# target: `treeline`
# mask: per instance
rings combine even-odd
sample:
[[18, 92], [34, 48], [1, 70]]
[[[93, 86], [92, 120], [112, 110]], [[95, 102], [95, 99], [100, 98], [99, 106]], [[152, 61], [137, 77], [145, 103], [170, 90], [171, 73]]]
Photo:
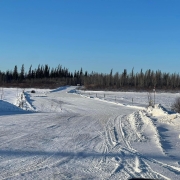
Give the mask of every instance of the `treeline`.
[[150, 69], [145, 72], [141, 69], [141, 71], [136, 73], [134, 73], [134, 68], [129, 74], [125, 68], [124, 71], [121, 73], [116, 72], [114, 75], [111, 69], [110, 74], [105, 74], [93, 73], [89, 75], [84, 83], [88, 88], [103, 89], [115, 89], [120, 90], [122, 89], [127, 90], [131, 89], [136, 90], [142, 90], [153, 89], [154, 87], [157, 89], [171, 90], [175, 90], [180, 89], [180, 75], [175, 73], [164, 73], [159, 70], [155, 71], [151, 70]]
[[142, 71], [135, 73], [133, 68], [129, 74], [126, 69], [121, 73], [116, 72], [114, 75], [112, 69], [109, 74], [99, 73], [94, 72], [88, 73], [86, 70], [84, 73], [82, 68], [79, 70], [72, 73], [67, 68], [63, 68], [60, 64], [57, 68], [51, 68], [47, 65], [40, 65], [34, 69], [30, 66], [28, 71], [25, 71], [23, 64], [20, 69], [20, 71], [16, 65], [13, 70], [8, 70], [5, 72], [0, 71], [0, 85], [8, 87], [24, 87], [24, 88], [28, 87], [51, 88], [55, 88], [60, 86], [69, 85], [76, 85], [78, 84], [82, 85], [87, 89], [94, 89], [99, 90], [103, 89], [112, 90], [127, 90], [131, 89], [136, 90], [140, 90], [151, 89], [155, 87], [158, 89], [173, 90], [180, 89], [180, 78], [179, 74], [175, 73], [164, 73], [159, 70], [155, 71], [151, 70], [150, 69], [144, 72]]

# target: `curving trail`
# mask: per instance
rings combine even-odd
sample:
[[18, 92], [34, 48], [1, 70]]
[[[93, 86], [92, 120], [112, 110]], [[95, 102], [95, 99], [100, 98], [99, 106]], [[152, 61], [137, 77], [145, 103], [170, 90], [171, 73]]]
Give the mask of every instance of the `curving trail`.
[[161, 127], [167, 117], [163, 118], [152, 117], [144, 110], [139, 110], [127, 107], [109, 103], [66, 92], [74, 89], [71, 87], [50, 92], [42, 92], [40, 89], [36, 94], [32, 95], [27, 92], [29, 104], [35, 108], [36, 112], [27, 114], [13, 114], [4, 116], [0, 116], [0, 179], [127, 179], [135, 177], [158, 179], [176, 179], [180, 174], [180, 160], [177, 154], [176, 156], [171, 149], [176, 148], [172, 145], [167, 146], [168, 137], [166, 133], [170, 131], [164, 129], [173, 128], [173, 124]]

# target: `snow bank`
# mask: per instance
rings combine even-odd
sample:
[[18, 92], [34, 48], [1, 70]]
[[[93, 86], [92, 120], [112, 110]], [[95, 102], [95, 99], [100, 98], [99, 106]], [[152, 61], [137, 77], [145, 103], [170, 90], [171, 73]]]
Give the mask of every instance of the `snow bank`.
[[161, 105], [159, 104], [157, 104], [153, 107], [151, 106], [147, 108], [147, 112], [151, 114], [153, 116], [166, 116], [168, 113], [166, 109]]
[[25, 93], [24, 92], [20, 92], [22, 93], [19, 93], [17, 97], [16, 104], [15, 105], [23, 109], [24, 110], [29, 110], [33, 111], [34, 109], [27, 100], [26, 97]]
[[0, 112], [14, 111], [21, 111], [23, 110], [14, 105], [8, 102], [1, 100], [0, 101]]
[[[175, 114], [170, 114], [163, 108], [166, 106], [156, 105], [153, 109], [152, 107], [137, 111], [129, 107], [135, 108], [137, 106], [145, 107], [147, 98], [146, 94], [138, 93], [120, 93], [109, 92], [109, 95], [91, 93], [77, 94], [80, 91], [75, 92], [74, 87], [66, 88], [60, 88], [53, 91], [33, 89], [37, 92], [32, 94], [27, 88], [24, 94], [22, 89], [4, 89], [3, 101], [0, 101], [0, 111], [20, 111], [20, 113], [11, 113], [14, 116], [4, 116], [5, 113], [0, 114], [0, 144], [1, 148], [0, 152], [1, 158], [0, 164], [1, 170], [0, 175], [0, 179], [33, 179], [34, 176], [37, 179], [127, 179], [134, 177], [156, 179], [176, 179], [180, 173], [180, 157], [179, 153], [180, 143], [179, 135], [180, 129], [180, 119], [178, 118], [171, 120], [171, 124], [168, 124], [166, 118], [175, 118]], [[21, 113], [26, 111], [18, 107], [22, 102], [30, 104], [35, 110], [40, 111], [40, 113]], [[162, 100], [169, 102], [169, 100], [161, 96]], [[65, 93], [68, 91], [76, 94], [76, 95]], [[167, 93], [166, 96], [171, 96]]]

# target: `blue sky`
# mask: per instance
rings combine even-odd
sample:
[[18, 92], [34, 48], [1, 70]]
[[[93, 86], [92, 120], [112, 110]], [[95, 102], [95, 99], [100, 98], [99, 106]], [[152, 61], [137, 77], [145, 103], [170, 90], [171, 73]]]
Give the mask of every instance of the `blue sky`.
[[134, 67], [135, 71], [151, 69], [156, 70], [160, 69], [164, 72], [179, 72], [180, 62], [180, 0], [83, 0], [0, 0], [0, 70], [4, 70], [13, 69], [16, 64], [20, 68], [22, 64], [25, 64], [25, 69], [27, 72], [31, 63], [34, 68], [41, 64], [47, 64], [51, 67], [55, 67], [59, 64], [66, 67], [71, 71], [78, 70], [82, 67], [84, 70], [109, 73], [112, 68], [114, 72], [122, 72], [124, 68], [130, 71]]

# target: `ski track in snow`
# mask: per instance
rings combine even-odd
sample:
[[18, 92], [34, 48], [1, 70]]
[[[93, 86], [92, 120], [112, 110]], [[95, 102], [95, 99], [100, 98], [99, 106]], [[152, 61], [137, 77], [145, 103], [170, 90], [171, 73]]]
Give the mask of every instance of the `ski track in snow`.
[[[180, 126], [177, 121], [172, 122], [172, 119], [179, 117], [172, 115], [166, 115], [159, 117], [154, 117], [147, 112], [144, 108], [128, 104], [118, 106], [121, 99], [125, 103], [131, 103], [124, 93], [122, 98], [116, 98], [116, 103], [112, 103], [114, 95], [110, 96], [104, 102], [103, 96], [99, 99], [95, 97], [91, 98], [87, 98], [87, 94], [85, 95], [74, 94], [74, 87], [67, 87], [58, 89], [53, 91], [45, 90], [36, 90], [36, 94], [31, 94], [29, 89], [25, 91], [25, 95], [22, 102], [26, 102], [26, 106], [21, 108], [31, 110], [30, 114], [16, 114], [14, 113], [0, 116], [0, 179], [127, 179], [135, 177], [158, 179], [176, 179], [180, 174], [179, 156], [176, 157], [173, 153], [177, 154], [172, 148], [176, 148], [173, 143], [179, 139], [177, 133]], [[13, 94], [16, 94], [17, 89], [5, 89], [4, 92], [8, 91], [6, 97], [6, 101], [14, 104]], [[171, 133], [167, 128], [172, 130], [173, 126], [175, 130], [173, 132], [177, 137], [168, 147], [166, 141], [168, 137], [167, 133]], [[139, 101], [141, 105], [145, 102]], [[22, 97], [20, 92], [20, 95], [15, 97]], [[8, 100], [8, 95], [12, 96]], [[10, 104], [7, 107], [11, 109]], [[6, 107], [1, 110], [5, 111]]]

